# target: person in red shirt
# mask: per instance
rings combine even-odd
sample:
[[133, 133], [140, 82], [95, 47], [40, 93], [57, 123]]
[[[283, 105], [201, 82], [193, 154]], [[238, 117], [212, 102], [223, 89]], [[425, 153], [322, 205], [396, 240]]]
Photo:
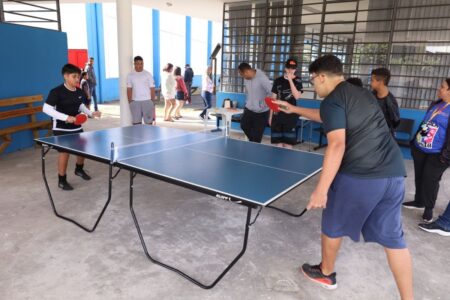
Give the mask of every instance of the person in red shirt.
[[180, 67], [176, 67], [174, 71], [174, 74], [176, 82], [176, 106], [174, 112], [174, 118], [178, 120], [178, 119], [182, 117], [180, 113], [181, 110], [184, 105], [184, 103], [188, 96], [188, 92], [185, 84], [183, 76], [181, 74], [181, 69]]

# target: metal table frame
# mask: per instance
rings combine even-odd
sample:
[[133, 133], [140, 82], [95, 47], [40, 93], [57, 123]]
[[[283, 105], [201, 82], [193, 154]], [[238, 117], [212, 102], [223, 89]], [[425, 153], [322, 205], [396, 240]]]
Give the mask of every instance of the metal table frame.
[[[91, 233], [95, 231], [109, 204], [111, 199], [112, 189], [112, 182], [123, 168], [130, 172], [130, 176], [129, 187], [130, 191], [129, 196], [129, 205], [131, 214], [146, 257], [152, 262], [172, 271], [204, 289], [210, 289], [214, 287], [237, 262], [245, 253], [247, 246], [250, 226], [254, 224], [263, 207], [229, 195], [220, 195], [213, 190], [204, 189], [199, 187], [179, 182], [173, 179], [166, 178], [159, 175], [137, 170], [113, 161], [114, 149], [114, 143], [111, 144], [111, 155], [109, 161], [101, 158], [89, 155], [88, 154], [61, 147], [57, 145], [47, 144], [41, 141], [36, 141], [42, 146], [41, 153], [42, 175], [52, 208], [56, 216], [79, 227], [87, 232]], [[160, 261], [151, 256], [149, 252], [140, 227], [139, 222], [134, 210], [133, 187], [134, 178], [138, 173], [150, 177], [181, 186], [223, 199], [245, 206], [247, 210], [243, 243], [241, 250], [222, 272], [209, 284], [202, 283], [178, 269]], [[107, 199], [101, 211], [92, 227], [88, 227], [73, 219], [59, 213], [56, 207], [46, 176], [45, 160], [46, 154], [52, 149], [61, 150], [90, 159], [100, 162], [109, 164], [108, 189], [108, 194]], [[270, 204], [266, 206], [294, 217], [300, 217], [306, 212], [306, 208], [299, 214], [295, 214], [273, 206]], [[253, 221], [250, 222], [252, 210], [259, 207], [259, 211]], [[114, 173], [113, 171], [114, 167], [118, 170]]]

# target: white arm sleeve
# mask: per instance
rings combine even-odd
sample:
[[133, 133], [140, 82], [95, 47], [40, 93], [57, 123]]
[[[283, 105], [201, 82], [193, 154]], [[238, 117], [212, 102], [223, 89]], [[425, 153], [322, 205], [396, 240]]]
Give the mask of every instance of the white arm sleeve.
[[91, 111], [82, 103], [79, 107], [79, 111], [86, 114], [90, 117], [92, 117], [92, 111]]
[[66, 121], [68, 117], [69, 116], [65, 114], [57, 111], [54, 107], [46, 103], [44, 103], [43, 108], [43, 112], [48, 115], [57, 120]]

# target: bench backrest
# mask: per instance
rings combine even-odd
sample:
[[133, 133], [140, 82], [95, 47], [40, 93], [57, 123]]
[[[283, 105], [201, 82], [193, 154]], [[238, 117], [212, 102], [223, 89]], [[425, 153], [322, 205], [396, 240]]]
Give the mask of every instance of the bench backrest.
[[41, 95], [33, 95], [31, 96], [27, 96], [10, 98], [0, 99], [0, 107], [12, 106], [15, 105], [20, 104], [24, 104], [38, 102], [43, 100], [43, 96]]
[[4, 111], [0, 111], [0, 120], [1, 120], [28, 115], [32, 115], [38, 112], [42, 112], [42, 106], [33, 106], [33, 103], [43, 101], [43, 95], [31, 95], [33, 96], [16, 97], [12, 98], [0, 99], [0, 107], [5, 107], [17, 105], [22, 104], [26, 104], [26, 108], [18, 108]]
[[[33, 96], [28, 96], [0, 99], [0, 108], [6, 108], [6, 110], [0, 111], [0, 121], [17, 117], [28, 116], [28, 120], [26, 123], [22, 123], [18, 125], [14, 125], [7, 127], [2, 127], [0, 130], [0, 154], [5, 150], [12, 141], [12, 134], [19, 131], [28, 130], [32, 130], [34, 138], [38, 138], [39, 134], [38, 130], [43, 129], [51, 129], [51, 120], [37, 121], [36, 114], [42, 111], [42, 105], [35, 106], [32, 104], [43, 101], [43, 95], [31, 95]], [[17, 108], [13, 106], [22, 105]], [[11, 107], [10, 109], [5, 107]]]

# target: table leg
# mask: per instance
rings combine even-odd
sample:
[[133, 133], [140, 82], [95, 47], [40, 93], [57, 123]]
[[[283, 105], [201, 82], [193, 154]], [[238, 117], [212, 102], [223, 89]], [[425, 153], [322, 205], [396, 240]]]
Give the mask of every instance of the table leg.
[[195, 284], [200, 287], [204, 289], [210, 289], [214, 287], [244, 254], [246, 250], [249, 233], [252, 206], [247, 206], [247, 214], [245, 226], [245, 230], [242, 249], [239, 253], [217, 278], [209, 284], [202, 283], [188, 275], [184, 272], [174, 267], [157, 260], [150, 255], [147, 249], [147, 247], [140, 228], [139, 223], [134, 211], [133, 204], [133, 180], [137, 173], [130, 171], [130, 196], [129, 194], [130, 202], [130, 211], [142, 245], [144, 251], [146, 256], [150, 261], [154, 263], [170, 270], [174, 272]]
[[45, 145], [42, 145], [41, 153], [42, 173], [43, 178], [45, 185], [54, 214], [58, 217], [66, 221], [70, 222], [84, 230], [90, 233], [94, 231], [99, 223], [110, 202], [111, 198], [112, 190], [112, 180], [117, 176], [121, 169], [119, 169], [113, 176], [113, 166], [111, 163], [109, 166], [108, 194], [107, 200], [102, 209], [93, 226], [89, 228], [70, 218], [62, 215], [57, 211], [46, 176], [45, 161], [45, 157], [48, 152], [51, 148], [45, 149]]

